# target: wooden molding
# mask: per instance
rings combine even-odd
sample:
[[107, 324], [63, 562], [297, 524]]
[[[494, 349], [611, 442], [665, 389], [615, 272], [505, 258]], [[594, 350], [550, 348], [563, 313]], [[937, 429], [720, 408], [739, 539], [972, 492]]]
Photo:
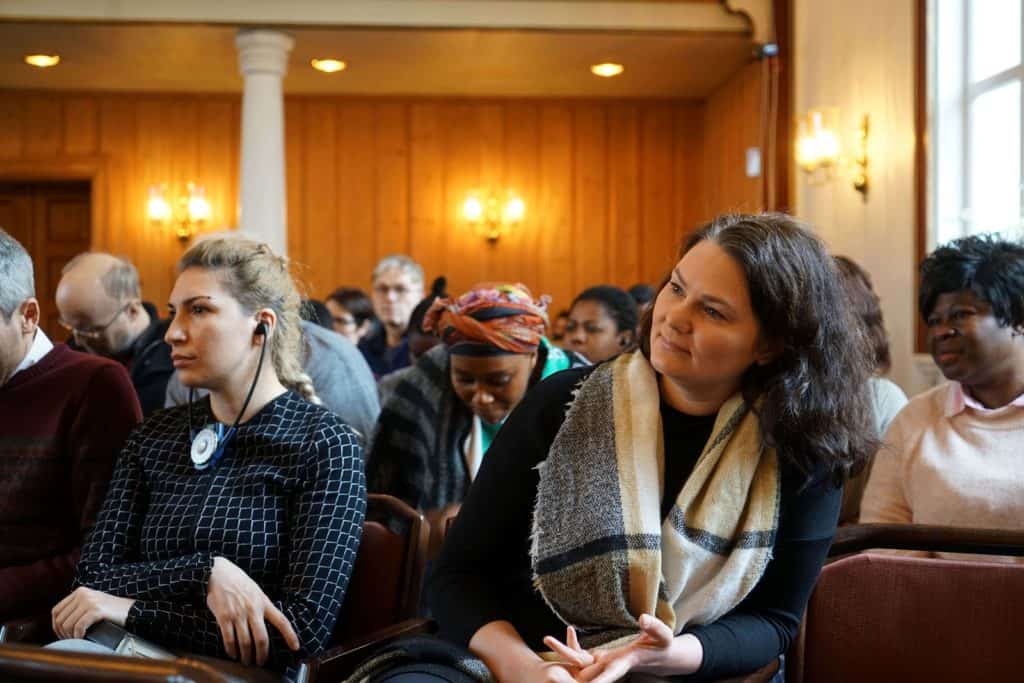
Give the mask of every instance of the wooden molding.
[[751, 24], [754, 42], [759, 45], [764, 45], [770, 43], [775, 43], [776, 39], [772, 2], [768, 0], [722, 0], [723, 5], [730, 13], [744, 16]]
[[[51, 157], [36, 159], [26, 159], [0, 160], [0, 180], [9, 181], [50, 181], [83, 180], [90, 181], [90, 211], [93, 228], [90, 249], [100, 249], [106, 242], [107, 169], [108, 165], [107, 156], [81, 156]], [[101, 239], [100, 232], [104, 233]]]

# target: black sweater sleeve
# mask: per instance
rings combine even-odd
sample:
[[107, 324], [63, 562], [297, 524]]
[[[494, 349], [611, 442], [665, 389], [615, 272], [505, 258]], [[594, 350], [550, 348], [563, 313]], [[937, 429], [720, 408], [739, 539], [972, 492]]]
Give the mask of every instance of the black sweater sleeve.
[[447, 537], [428, 589], [429, 597], [443, 637], [465, 646], [478, 629], [492, 621], [505, 620], [513, 622], [528, 645], [535, 648], [542, 646], [535, 634], [564, 633], [564, 628], [532, 587], [528, 552], [534, 499], [539, 483], [536, 465], [544, 460], [564, 417], [565, 408], [572, 395], [572, 390], [593, 368], [580, 368], [556, 373], [531, 389], [525, 398], [513, 411], [489, 448], [476, 478]]
[[[590, 369], [560, 372], [531, 390], [509, 418], [488, 451], [480, 471], [449, 534], [428, 590], [443, 637], [465, 646], [481, 626], [496, 620], [511, 621], [530, 648], [543, 649], [542, 638], [546, 635], [562, 636], [565, 628], [532, 587], [529, 548], [533, 506], [539, 479], [535, 466], [544, 459], [561, 423], [574, 386], [589, 374]], [[773, 556], [759, 582], [743, 602], [716, 622], [684, 628], [701, 640], [704, 651], [701, 669], [693, 675], [673, 677], [681, 681], [716, 680], [757, 670], [785, 651], [795, 636], [803, 612], [833, 537], [842, 490], [822, 482], [805, 485], [807, 476], [783, 464], [780, 518]]]

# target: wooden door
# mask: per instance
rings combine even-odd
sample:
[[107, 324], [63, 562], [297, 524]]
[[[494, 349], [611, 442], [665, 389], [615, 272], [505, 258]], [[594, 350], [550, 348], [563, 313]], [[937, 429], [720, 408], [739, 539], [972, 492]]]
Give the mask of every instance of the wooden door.
[[89, 250], [91, 241], [90, 182], [63, 182], [13, 183], [0, 183], [0, 225], [26, 248], [33, 259], [36, 295], [40, 303], [42, 327], [53, 341], [63, 341], [68, 334], [57, 322], [59, 316], [55, 304], [55, 291], [60, 279], [62, 268], [74, 255]]

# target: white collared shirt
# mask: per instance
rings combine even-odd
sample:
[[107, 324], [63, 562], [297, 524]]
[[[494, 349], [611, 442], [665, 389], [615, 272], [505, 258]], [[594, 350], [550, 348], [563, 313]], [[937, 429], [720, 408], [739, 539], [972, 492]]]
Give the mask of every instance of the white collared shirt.
[[945, 417], [953, 417], [961, 413], [966, 409], [970, 408], [984, 414], [1003, 409], [1008, 406], [1024, 407], [1024, 393], [1005, 406], [994, 408], [987, 408], [971, 396], [968, 392], [959, 382], [951, 381], [945, 407]]
[[33, 342], [28, 352], [25, 357], [15, 370], [12, 376], [30, 367], [40, 360], [53, 349], [54, 345], [45, 333], [41, 328], [37, 328]]

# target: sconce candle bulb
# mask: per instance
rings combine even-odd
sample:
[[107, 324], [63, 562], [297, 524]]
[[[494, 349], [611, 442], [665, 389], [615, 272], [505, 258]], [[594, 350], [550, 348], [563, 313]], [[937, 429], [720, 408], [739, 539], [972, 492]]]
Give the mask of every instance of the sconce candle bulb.
[[474, 227], [478, 234], [482, 235], [492, 244], [496, 243], [501, 236], [523, 221], [526, 209], [524, 201], [511, 191], [507, 193], [507, 199], [502, 203], [496, 195], [490, 194], [483, 199], [476, 193], [472, 193], [463, 203], [462, 212], [463, 218]]
[[189, 240], [201, 226], [210, 220], [212, 212], [203, 187], [189, 182], [186, 186], [186, 192], [169, 201], [165, 197], [166, 185], [155, 185], [150, 187], [147, 205], [147, 217], [152, 223], [162, 226], [173, 224], [176, 236], [182, 242]]

